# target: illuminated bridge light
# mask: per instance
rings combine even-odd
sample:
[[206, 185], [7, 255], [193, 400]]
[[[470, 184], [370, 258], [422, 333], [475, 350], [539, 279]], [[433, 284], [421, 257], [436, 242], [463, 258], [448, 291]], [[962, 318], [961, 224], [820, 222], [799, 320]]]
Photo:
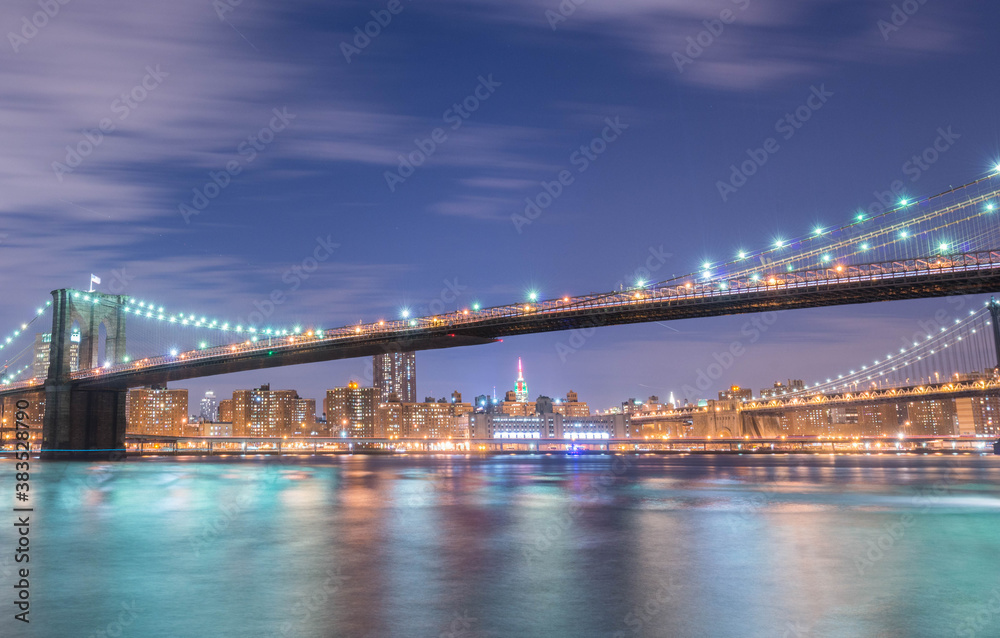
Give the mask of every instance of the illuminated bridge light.
[[775, 247], [777, 248], [781, 248], [785, 246], [785, 241], [780, 239], [775, 241]]
[[738, 258], [741, 259], [745, 259], [747, 255], [746, 252], [742, 251], [741, 250], [738, 254]]
[[860, 246], [861, 250], [867, 250], [869, 249], [869, 245], [866, 243], [862, 243]]
[[907, 231], [904, 230], [900, 232], [900, 237], [904, 239], [908, 237], [909, 235]]

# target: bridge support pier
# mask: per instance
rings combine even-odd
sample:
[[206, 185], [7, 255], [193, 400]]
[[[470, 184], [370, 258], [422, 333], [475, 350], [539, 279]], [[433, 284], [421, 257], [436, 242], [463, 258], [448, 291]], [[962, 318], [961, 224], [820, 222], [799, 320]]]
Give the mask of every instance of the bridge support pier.
[[46, 406], [43, 425], [42, 459], [121, 460], [125, 459], [126, 406], [127, 390], [121, 389], [82, 390], [69, 385], [45, 384]]

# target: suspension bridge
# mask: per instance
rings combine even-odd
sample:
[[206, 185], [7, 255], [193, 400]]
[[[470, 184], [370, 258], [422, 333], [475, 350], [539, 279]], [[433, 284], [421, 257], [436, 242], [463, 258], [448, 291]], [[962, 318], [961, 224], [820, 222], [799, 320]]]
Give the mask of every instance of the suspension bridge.
[[[329, 329], [321, 324], [280, 327], [242, 324], [166, 307], [145, 298], [59, 288], [21, 325], [0, 342], [0, 396], [44, 390], [43, 457], [103, 456], [124, 448], [126, 391], [132, 387], [235, 372], [378, 354], [486, 344], [516, 335], [590, 327], [884, 301], [987, 293], [1000, 290], [1000, 166], [964, 186], [921, 199], [899, 201], [897, 206], [874, 215], [855, 213], [842, 223], [814, 229], [794, 237], [775, 239], [770, 245], [755, 251], [739, 250], [732, 258], [702, 264], [685, 275], [608, 292], [542, 299], [535, 292], [517, 303], [488, 307], [477, 304], [432, 316], [382, 319]], [[921, 384], [916, 373], [903, 380], [896, 372], [913, 372], [937, 353], [959, 351], [932, 334], [926, 340], [874, 364], [876, 384], [892, 379], [906, 387], [941, 389], [940, 379]], [[986, 316], [997, 311], [987, 304], [980, 313], [972, 312], [979, 332], [967, 334], [968, 343], [989, 343], [992, 354], [982, 367], [995, 369], [1000, 359], [1000, 325]], [[866, 366], [813, 385], [812, 393], [870, 391], [873, 371]], [[51, 320], [45, 368], [37, 360], [35, 336]], [[946, 329], [948, 339], [962, 336]]]

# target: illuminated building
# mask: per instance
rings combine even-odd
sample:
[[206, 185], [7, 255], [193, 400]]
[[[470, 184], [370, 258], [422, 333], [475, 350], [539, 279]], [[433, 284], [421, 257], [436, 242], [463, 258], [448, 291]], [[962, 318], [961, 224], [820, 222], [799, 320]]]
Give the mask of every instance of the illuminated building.
[[949, 436], [958, 432], [958, 423], [955, 402], [952, 398], [944, 400], [929, 400], [910, 402], [906, 403], [907, 413], [907, 425], [904, 433], [910, 435], [929, 435], [934, 436], [945, 435]]
[[188, 389], [171, 389], [161, 386], [153, 386], [145, 388], [136, 388], [128, 390], [126, 417], [128, 432], [138, 434], [177, 436], [185, 435], [184, 429], [188, 422]]
[[748, 401], [752, 399], [752, 390], [748, 388], [743, 388], [738, 385], [734, 385], [727, 389], [718, 393], [719, 400], [723, 401], [730, 400]]
[[543, 413], [557, 413], [567, 417], [583, 417], [590, 416], [590, 410], [587, 402], [579, 402], [576, 392], [569, 391], [565, 400], [559, 400], [553, 401], [550, 397], [540, 396], [534, 401], [523, 401], [517, 400], [517, 390], [508, 391], [504, 401], [495, 407], [493, 411], [512, 416], [530, 416]]
[[31, 405], [23, 411], [27, 413], [27, 423], [29, 430], [29, 442], [33, 445], [41, 442], [45, 407], [45, 391], [29, 391], [0, 397], [0, 442], [10, 445], [16, 438], [17, 424], [16, 415], [18, 411], [17, 404], [18, 400], [26, 400]]
[[233, 421], [233, 403], [232, 399], [224, 399], [219, 402], [218, 413], [218, 421], [231, 424]]
[[775, 382], [772, 388], [765, 388], [760, 391], [760, 399], [766, 399], [775, 398], [802, 391], [805, 389], [803, 380], [788, 380], [787, 385], [780, 382]]
[[561, 414], [565, 417], [583, 417], [590, 416], [590, 412], [589, 405], [585, 402], [579, 402], [577, 392], [570, 390], [567, 394], [565, 400], [557, 400], [553, 405], [553, 412]]
[[352, 381], [345, 387], [340, 387], [328, 390], [324, 402], [326, 417], [331, 436], [363, 437], [368, 438], [375, 436], [375, 417], [381, 391], [378, 387], [360, 387], [358, 383]]
[[310, 399], [298, 398], [291, 404], [291, 422], [292, 428], [295, 434], [304, 436], [320, 434], [316, 429], [316, 403], [315, 399]]
[[201, 424], [201, 436], [224, 436], [226, 437], [233, 436], [232, 423], [230, 422], [210, 422], [206, 421]]
[[466, 419], [462, 418], [473, 411], [472, 405], [468, 403], [439, 401], [426, 401], [422, 403], [403, 403], [396, 400], [378, 405], [376, 423], [376, 436], [386, 438], [445, 438], [449, 437], [464, 438], [467, 434]]
[[295, 390], [271, 390], [268, 383], [256, 389], [235, 391], [232, 400], [232, 431], [234, 436], [271, 437], [291, 436], [304, 427], [308, 427], [310, 432], [315, 423], [315, 400], [300, 398]]
[[518, 376], [515, 387], [515, 401], [520, 402], [528, 402], [529, 392], [526, 382], [523, 377], [521, 358], [519, 356], [518, 361]]
[[217, 400], [213, 391], [207, 391], [202, 399], [200, 403], [200, 415], [202, 420], [205, 421], [214, 422], [219, 420], [219, 405]]
[[412, 403], [417, 401], [416, 395], [416, 369], [414, 352], [392, 352], [373, 356], [373, 386], [379, 390], [378, 402], [388, 402], [391, 395], [395, 394], [404, 403]]
[[597, 440], [613, 438], [625, 438], [627, 434], [627, 418], [622, 414], [568, 418], [556, 413], [540, 414], [529, 416], [497, 415], [473, 413], [468, 416], [470, 436], [477, 439], [554, 439]]
[[[48, 378], [48, 372], [50, 359], [51, 333], [38, 333], [35, 338], [33, 368], [33, 377], [43, 379]], [[79, 330], [74, 330], [71, 334], [70, 339], [71, 343], [70, 348], [70, 371], [74, 372], [78, 371], [79, 363], [79, 352], [81, 336]]]
[[960, 398], [955, 400], [956, 410], [959, 426], [959, 435], [983, 435], [993, 437], [1000, 435], [1000, 397], [992, 396]]

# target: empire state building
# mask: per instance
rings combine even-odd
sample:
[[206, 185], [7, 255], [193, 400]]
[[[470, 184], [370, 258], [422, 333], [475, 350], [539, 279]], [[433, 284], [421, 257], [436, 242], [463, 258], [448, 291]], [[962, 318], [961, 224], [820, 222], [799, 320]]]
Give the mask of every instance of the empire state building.
[[523, 377], [522, 366], [520, 356], [518, 359], [518, 377], [515, 388], [515, 397], [518, 402], [524, 402], [528, 401], [529, 393], [527, 385]]

